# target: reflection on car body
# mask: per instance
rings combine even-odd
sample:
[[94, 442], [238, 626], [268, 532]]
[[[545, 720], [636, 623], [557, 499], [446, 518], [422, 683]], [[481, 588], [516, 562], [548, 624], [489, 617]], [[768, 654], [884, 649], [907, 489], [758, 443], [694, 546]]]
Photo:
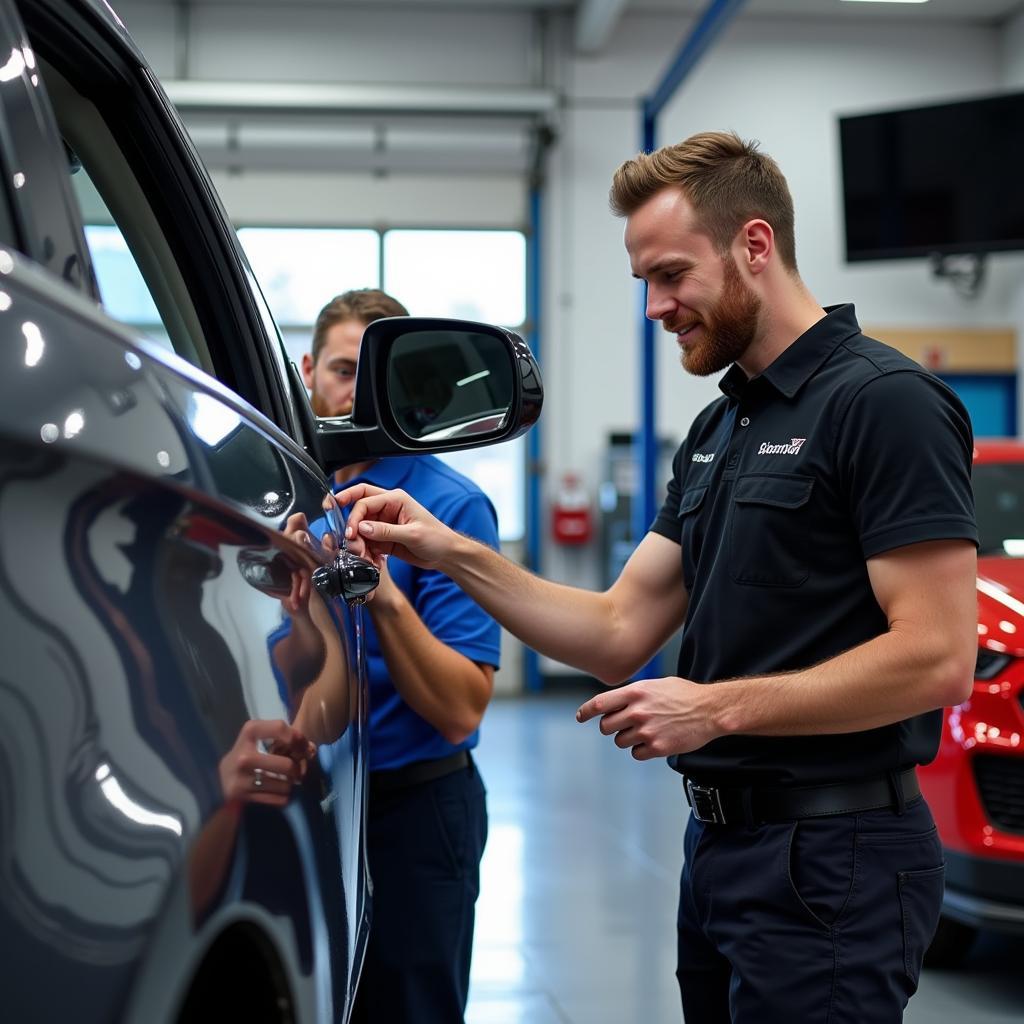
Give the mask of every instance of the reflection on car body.
[[[98, 329], [68, 334], [33, 294], [22, 294], [18, 270], [7, 283], [11, 316], [32, 316], [50, 342], [46, 356], [31, 369], [15, 365], [19, 351], [8, 345], [4, 379], [30, 393], [36, 371], [54, 407], [79, 411], [76, 426], [49, 445], [32, 439], [44, 426], [71, 417], [41, 409], [5, 426], [6, 440], [0, 471], [0, 510], [4, 628], [12, 669], [2, 689], [5, 776], [19, 781], [4, 800], [6, 949], [12, 935], [26, 951], [56, 946], [50, 966], [85, 970], [100, 957], [119, 991], [136, 969], [173, 893], [197, 935], [226, 933], [220, 912], [272, 902], [283, 882], [264, 879], [267, 892], [252, 889], [252, 873], [265, 856], [302, 888], [311, 866], [302, 862], [299, 840], [315, 840], [324, 850], [359, 849], [362, 745], [343, 736], [357, 711], [342, 603], [312, 598], [319, 621], [317, 667], [330, 686], [318, 686], [316, 673], [281, 687], [265, 641], [281, 623], [283, 598], [273, 587], [275, 571], [306, 580], [341, 544], [303, 548], [277, 531], [265, 493], [270, 485], [292, 505], [318, 510], [325, 496], [322, 478], [268, 441], [244, 418], [220, 450], [191, 434], [174, 403], [155, 399], [171, 392], [164, 370], [141, 359], [133, 413], [140, 417], [126, 452], [103, 419], [121, 415], [83, 393], [126, 365], [114, 338]], [[301, 722], [318, 744], [340, 743], [326, 774], [319, 764], [302, 789], [319, 788], [317, 800], [297, 802], [285, 834], [249, 849], [270, 809], [224, 799], [224, 762], [252, 720]], [[335, 858], [333, 899], [289, 919], [291, 899], [283, 899], [278, 942], [310, 973], [316, 935], [342, 965], [354, 958], [366, 920], [346, 915], [345, 884], [357, 893], [363, 881]], [[242, 451], [246, 470], [255, 445], [279, 472], [251, 493], [238, 490], [230, 454]], [[69, 1006], [78, 999], [72, 989], [37, 993], [32, 971], [24, 964], [25, 991], [9, 984], [16, 1006]], [[168, 965], [168, 981], [188, 982], [187, 945]], [[303, 696], [316, 692], [316, 715]], [[344, 988], [330, 1001], [345, 1007]], [[344, 798], [321, 803], [339, 787]], [[57, 367], [66, 385], [46, 373]]]
[[[515, 381], [501, 422], [474, 437], [425, 440], [403, 431], [390, 412], [399, 384], [387, 368], [397, 339], [432, 328], [415, 319], [367, 341], [367, 368], [357, 377], [357, 414], [347, 424], [316, 420], [206, 173], [167, 98], [110, 8], [99, 0], [0, 0], [0, 52], [12, 54], [0, 88], [0, 136], [5, 166], [19, 173], [0, 177], [0, 619], [6, 657], [0, 680], [0, 940], [5, 1019], [165, 1022], [252, 1018], [303, 1022], [347, 1020], [368, 930], [369, 892], [365, 871], [366, 701], [360, 603], [374, 587], [378, 571], [344, 549], [343, 523], [328, 480], [336, 468], [366, 457], [490, 444], [524, 431], [540, 412], [541, 383]], [[162, 320], [160, 344], [137, 335], [103, 314], [78, 204], [83, 195], [102, 205], [125, 238]], [[449, 340], [471, 354], [477, 335], [491, 340], [495, 373], [532, 359], [520, 340], [496, 328], [449, 322]], [[433, 360], [425, 348], [420, 371], [429, 386]], [[470, 403], [467, 414], [481, 417], [494, 406]]]

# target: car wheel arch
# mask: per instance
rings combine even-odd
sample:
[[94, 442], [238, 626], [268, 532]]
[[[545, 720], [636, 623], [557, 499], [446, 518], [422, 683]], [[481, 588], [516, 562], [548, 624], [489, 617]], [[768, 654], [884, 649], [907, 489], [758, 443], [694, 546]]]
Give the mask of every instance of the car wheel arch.
[[285, 962], [276, 944], [262, 927], [250, 920], [235, 920], [214, 936], [197, 964], [173, 1018], [179, 1024], [198, 1024], [211, 1018], [272, 1020], [281, 1024], [291, 1024], [298, 1020], [295, 997]]

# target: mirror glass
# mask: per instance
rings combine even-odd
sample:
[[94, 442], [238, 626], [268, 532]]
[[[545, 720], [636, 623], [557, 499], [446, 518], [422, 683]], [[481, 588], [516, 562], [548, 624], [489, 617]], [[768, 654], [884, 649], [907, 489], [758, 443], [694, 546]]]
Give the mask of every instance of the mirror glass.
[[420, 330], [401, 335], [395, 340], [389, 355], [387, 381], [390, 404], [399, 428], [411, 439], [420, 441], [461, 440], [492, 433], [507, 423], [513, 399], [513, 360], [501, 338], [471, 331], [449, 330]]

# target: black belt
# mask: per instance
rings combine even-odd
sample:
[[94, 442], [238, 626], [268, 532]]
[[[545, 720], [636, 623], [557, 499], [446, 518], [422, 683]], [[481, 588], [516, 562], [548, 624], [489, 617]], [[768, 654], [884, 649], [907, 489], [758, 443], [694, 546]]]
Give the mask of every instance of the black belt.
[[371, 772], [369, 775], [370, 797], [394, 792], [432, 781], [468, 767], [472, 763], [468, 750], [461, 750], [450, 755], [437, 759], [413, 762], [394, 769], [385, 769]]
[[914, 768], [875, 780], [782, 789], [730, 788], [705, 785], [684, 776], [684, 791], [694, 817], [700, 822], [715, 824], [758, 824], [791, 821], [804, 818], [853, 813], [889, 807], [899, 810], [910, 800], [920, 795], [920, 789]]

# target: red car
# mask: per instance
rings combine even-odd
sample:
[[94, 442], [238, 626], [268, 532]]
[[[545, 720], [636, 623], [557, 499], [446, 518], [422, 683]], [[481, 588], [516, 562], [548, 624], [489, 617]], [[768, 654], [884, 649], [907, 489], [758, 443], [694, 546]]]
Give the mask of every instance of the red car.
[[978, 928], [1024, 932], [1024, 442], [990, 441], [977, 443], [973, 476], [980, 544], [978, 568], [978, 653], [973, 692], [966, 702], [945, 711], [940, 747], [935, 761], [920, 771], [921, 785], [933, 811], [944, 846], [947, 869], [943, 915], [925, 963], [935, 966], [952, 966], [964, 958]]

